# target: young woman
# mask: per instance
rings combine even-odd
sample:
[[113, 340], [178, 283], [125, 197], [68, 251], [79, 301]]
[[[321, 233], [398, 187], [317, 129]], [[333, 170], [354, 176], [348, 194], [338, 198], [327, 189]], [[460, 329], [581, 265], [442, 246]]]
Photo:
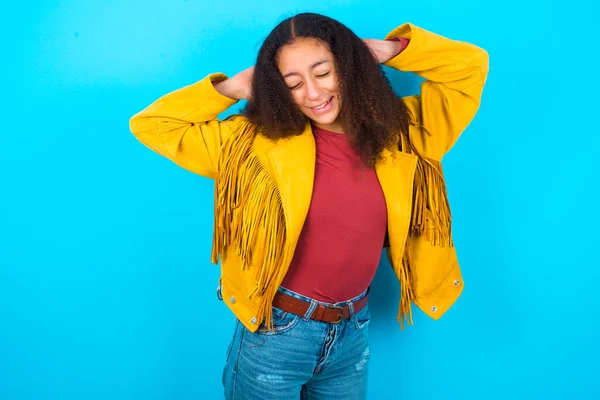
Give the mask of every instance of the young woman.
[[[282, 21], [263, 42], [255, 66], [229, 78], [219, 72], [164, 96], [131, 119], [131, 130], [142, 143], [192, 172], [215, 179], [215, 219], [212, 262], [222, 262], [219, 294], [238, 319], [223, 375], [226, 399], [365, 399], [369, 355], [368, 334], [368, 290], [384, 247], [402, 288], [398, 321], [412, 323], [411, 302], [436, 320], [456, 301], [462, 290], [462, 280], [451, 235], [451, 219], [440, 162], [477, 111], [488, 68], [487, 52], [473, 45], [448, 39], [410, 24], [400, 25], [383, 40], [361, 40], [341, 23], [320, 15], [304, 13]], [[420, 95], [402, 98], [395, 95], [379, 63], [424, 77]], [[249, 101], [243, 113], [221, 121], [215, 117], [242, 98]]]

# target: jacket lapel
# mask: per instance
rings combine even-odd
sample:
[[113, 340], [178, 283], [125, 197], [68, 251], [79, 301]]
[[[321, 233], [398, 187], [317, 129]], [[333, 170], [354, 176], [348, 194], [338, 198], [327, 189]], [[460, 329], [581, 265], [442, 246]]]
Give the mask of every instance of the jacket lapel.
[[383, 159], [378, 162], [375, 167], [376, 173], [382, 189], [385, 199], [387, 211], [387, 223], [391, 255], [394, 265], [400, 265], [404, 250], [404, 245], [407, 238], [410, 221], [412, 204], [413, 178], [417, 162], [417, 157], [413, 155], [398, 151], [394, 153], [388, 150], [384, 150], [382, 154]]
[[280, 192], [285, 216], [287, 235], [287, 244], [285, 265], [290, 261], [296, 247], [291, 244], [296, 244], [302, 230], [311, 201], [314, 179], [316, 156], [316, 149], [315, 140], [310, 125], [307, 124], [302, 134], [286, 139], [280, 140], [268, 153], [275, 180]]

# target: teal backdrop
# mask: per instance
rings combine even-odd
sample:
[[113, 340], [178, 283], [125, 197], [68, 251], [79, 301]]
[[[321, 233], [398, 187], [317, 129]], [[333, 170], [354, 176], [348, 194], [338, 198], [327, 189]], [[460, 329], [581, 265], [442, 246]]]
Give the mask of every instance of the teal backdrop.
[[[260, 43], [279, 21], [301, 11], [321, 12], [340, 20], [362, 37], [380, 38], [406, 20], [451, 38], [473, 42], [489, 51], [491, 67], [480, 112], [444, 161], [454, 218], [454, 232], [465, 280], [464, 295], [439, 322], [417, 311], [414, 326], [401, 331], [395, 319], [400, 291], [388, 263], [382, 261], [372, 288], [370, 399], [434, 400], [445, 399], [600, 399], [600, 301], [596, 291], [600, 279], [599, 194], [598, 64], [597, 17], [600, 13], [591, 0], [556, 1], [508, 0], [502, 2], [469, 0], [360, 1], [162, 0], [63, 1], [6, 2], [0, 17], [1, 64], [0, 114], [0, 400], [181, 400], [222, 398], [221, 372], [234, 324], [233, 316], [214, 295], [220, 269], [210, 263], [213, 182], [180, 169], [141, 145], [129, 132], [128, 119], [159, 96], [219, 70], [231, 75], [253, 64]], [[412, 75], [387, 70], [397, 93], [406, 95], [417, 92], [419, 81]]]

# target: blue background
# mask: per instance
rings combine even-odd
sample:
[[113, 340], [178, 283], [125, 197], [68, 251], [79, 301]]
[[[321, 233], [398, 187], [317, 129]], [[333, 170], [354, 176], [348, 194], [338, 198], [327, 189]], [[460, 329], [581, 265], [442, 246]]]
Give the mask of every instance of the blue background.
[[[209, 263], [212, 229], [212, 181], [182, 170], [139, 144], [129, 132], [128, 119], [162, 94], [198, 80], [210, 72], [221, 71], [231, 75], [251, 65], [261, 42], [279, 20], [305, 10], [325, 13], [344, 22], [362, 37], [381, 37], [406, 20], [449, 37], [473, 42], [489, 51], [491, 68], [480, 112], [444, 162], [454, 217], [454, 231], [465, 280], [464, 295], [440, 321], [432, 321], [419, 311], [414, 326], [401, 331], [395, 319], [399, 288], [388, 264], [382, 261], [372, 289], [370, 399], [599, 399], [600, 317], [597, 285], [600, 278], [597, 152], [600, 148], [597, 50], [597, 10], [590, 2], [438, 0], [392, 1], [124, 1], [64, 1], [5, 3], [0, 20], [2, 94], [0, 104], [0, 400], [221, 399], [221, 372], [234, 318], [214, 295], [220, 270]], [[389, 71], [395, 90], [404, 95], [416, 93], [419, 81], [413, 75]]]

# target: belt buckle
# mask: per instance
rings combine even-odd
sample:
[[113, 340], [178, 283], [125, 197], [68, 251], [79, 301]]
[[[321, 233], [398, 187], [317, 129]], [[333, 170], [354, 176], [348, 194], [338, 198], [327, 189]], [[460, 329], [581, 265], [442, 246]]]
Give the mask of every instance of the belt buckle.
[[340, 306], [331, 305], [327, 307], [333, 309], [337, 309], [340, 311], [340, 315], [338, 320], [331, 323], [334, 324], [338, 324], [343, 321], [344, 317], [344, 307]]

